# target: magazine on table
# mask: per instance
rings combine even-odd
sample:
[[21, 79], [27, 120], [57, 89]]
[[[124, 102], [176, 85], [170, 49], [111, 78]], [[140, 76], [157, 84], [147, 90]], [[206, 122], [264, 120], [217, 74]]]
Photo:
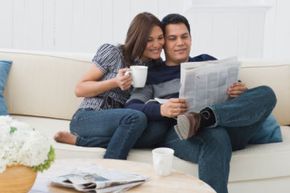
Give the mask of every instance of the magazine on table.
[[52, 179], [51, 183], [55, 185], [61, 186], [69, 188], [73, 188], [79, 191], [85, 192], [106, 193], [114, 192], [115, 193], [119, 192], [123, 192], [131, 188], [141, 184], [148, 180], [148, 177], [137, 174], [127, 172], [112, 170], [100, 167], [96, 165], [91, 165], [91, 166], [79, 169], [71, 172], [64, 175], [58, 176]]
[[228, 97], [227, 93], [227, 89], [234, 83], [238, 81], [238, 76], [240, 64], [236, 57], [219, 60], [213, 60], [201, 62], [187, 62], [181, 64], [181, 76], [180, 81], [181, 87], [179, 93], [179, 98], [186, 98], [189, 108], [188, 110], [192, 112], [198, 112], [202, 109], [210, 105], [226, 101]]

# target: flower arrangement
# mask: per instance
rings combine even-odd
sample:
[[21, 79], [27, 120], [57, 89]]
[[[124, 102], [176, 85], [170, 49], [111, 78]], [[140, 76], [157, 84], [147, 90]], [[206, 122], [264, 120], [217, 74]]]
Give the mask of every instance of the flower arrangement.
[[36, 171], [42, 171], [49, 168], [53, 161], [54, 161], [55, 155], [53, 147], [50, 144], [48, 138], [44, 136], [38, 131], [34, 129], [26, 123], [18, 121], [9, 116], [0, 116], [0, 173], [4, 172], [8, 166], [17, 165], [19, 164], [33, 168]]

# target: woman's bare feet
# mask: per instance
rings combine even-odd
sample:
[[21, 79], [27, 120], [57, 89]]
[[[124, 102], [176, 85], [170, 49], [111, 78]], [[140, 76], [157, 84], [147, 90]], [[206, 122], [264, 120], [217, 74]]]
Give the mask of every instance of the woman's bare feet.
[[54, 137], [55, 141], [62, 143], [70, 144], [75, 145], [76, 143], [76, 136], [70, 133], [71, 132], [59, 131], [61, 132], [57, 132]]

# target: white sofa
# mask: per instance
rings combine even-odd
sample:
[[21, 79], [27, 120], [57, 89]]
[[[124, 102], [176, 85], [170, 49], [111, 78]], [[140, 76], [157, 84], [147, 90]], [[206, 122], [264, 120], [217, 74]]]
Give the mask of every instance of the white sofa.
[[[58, 56], [45, 53], [33, 53], [14, 51], [0, 50], [0, 59], [12, 60], [13, 64], [9, 76], [5, 92], [5, 97], [8, 104], [9, 111], [15, 118], [25, 121], [50, 137], [56, 149], [56, 153], [57, 159], [64, 158], [101, 158], [105, 150], [101, 148], [88, 148], [56, 143], [52, 139], [57, 130], [69, 130], [69, 120], [79, 104], [80, 100], [74, 96], [74, 88], [81, 75], [91, 66], [89, 57], [81, 59], [80, 57]], [[283, 142], [263, 145], [253, 145], [244, 150], [234, 152], [232, 157], [229, 184], [230, 193], [290, 193], [290, 126], [282, 126]], [[257, 85], [268, 85], [272, 87], [277, 95], [278, 101], [274, 114], [281, 125], [290, 125], [290, 67], [289, 63], [278, 63], [255, 61], [243, 61], [240, 75], [240, 79], [244, 81], [249, 87], [253, 87]], [[174, 158], [174, 168], [189, 174], [197, 176], [197, 165], [182, 160], [178, 158]], [[142, 150], [132, 150], [128, 158], [130, 160], [151, 163], [151, 149], [144, 149]]]

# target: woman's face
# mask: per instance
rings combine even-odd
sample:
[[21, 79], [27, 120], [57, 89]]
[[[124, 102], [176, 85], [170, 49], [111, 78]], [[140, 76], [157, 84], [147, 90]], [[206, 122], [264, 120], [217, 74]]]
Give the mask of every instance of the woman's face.
[[158, 26], [154, 26], [151, 31], [151, 32], [147, 41], [147, 44], [145, 49], [143, 53], [142, 59], [144, 60], [149, 59], [159, 59], [160, 57], [161, 52], [164, 45], [164, 36], [162, 31], [160, 27]]

